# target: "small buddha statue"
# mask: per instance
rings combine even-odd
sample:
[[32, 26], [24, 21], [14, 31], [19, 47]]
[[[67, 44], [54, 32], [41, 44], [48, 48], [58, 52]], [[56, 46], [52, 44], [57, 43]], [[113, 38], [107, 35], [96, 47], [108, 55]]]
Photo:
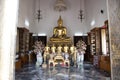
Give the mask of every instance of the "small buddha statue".
[[49, 52], [50, 48], [48, 45], [48, 43], [45, 48], [45, 52]]
[[66, 44], [64, 47], [64, 52], [67, 53], [69, 48]]
[[52, 53], [55, 53], [56, 48], [53, 43], [53, 46], [51, 48]]
[[60, 44], [57, 49], [58, 53], [61, 53], [62, 51], [62, 46]]
[[73, 54], [75, 49], [73, 44], [70, 48], [71, 54]]

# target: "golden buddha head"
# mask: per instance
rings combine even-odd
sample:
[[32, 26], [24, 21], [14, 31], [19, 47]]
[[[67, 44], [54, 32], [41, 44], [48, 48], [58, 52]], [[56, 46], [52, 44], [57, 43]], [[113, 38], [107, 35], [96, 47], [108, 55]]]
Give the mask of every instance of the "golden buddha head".
[[63, 20], [61, 19], [61, 15], [58, 20], [58, 26], [62, 26], [63, 24]]

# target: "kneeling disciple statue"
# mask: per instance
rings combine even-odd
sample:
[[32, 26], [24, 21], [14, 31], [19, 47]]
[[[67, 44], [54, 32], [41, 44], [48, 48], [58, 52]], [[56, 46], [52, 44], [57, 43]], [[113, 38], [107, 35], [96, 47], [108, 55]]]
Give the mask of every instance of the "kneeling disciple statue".
[[56, 48], [53, 43], [53, 46], [51, 48], [52, 54], [54, 54], [55, 56], [56, 52]]
[[73, 44], [70, 48], [70, 53], [73, 54], [75, 50], [75, 48]]
[[66, 44], [64, 47], [64, 52], [67, 53], [68, 53], [68, 50], [69, 48]]
[[60, 44], [57, 49], [58, 55], [60, 53], [61, 55], [62, 50], [62, 46]]

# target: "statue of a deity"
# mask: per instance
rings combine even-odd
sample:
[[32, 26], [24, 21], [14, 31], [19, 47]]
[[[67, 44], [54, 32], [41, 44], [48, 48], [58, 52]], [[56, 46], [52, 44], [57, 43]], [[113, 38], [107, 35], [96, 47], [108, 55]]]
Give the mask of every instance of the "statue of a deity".
[[73, 44], [70, 48], [71, 55], [72, 54], [73, 54], [75, 49]]
[[68, 50], [69, 48], [66, 44], [64, 47], [64, 52], [67, 53], [68, 53]]
[[62, 51], [62, 46], [60, 44], [57, 49], [58, 53], [61, 53]]
[[64, 38], [66, 37], [66, 29], [63, 25], [63, 20], [62, 22], [61, 15], [58, 21], [58, 26], [54, 28], [53, 35], [53, 37]]
[[53, 46], [51, 48], [52, 53], [55, 53], [56, 51], [55, 52], [56, 48], [53, 43]]
[[46, 52], [48, 52], [49, 54], [50, 47], [47, 45], [46, 44], [45, 51]]
[[50, 39], [51, 42], [71, 42], [71, 38], [69, 36], [68, 38], [66, 34], [67, 32], [66, 26], [65, 28], [63, 25], [63, 20], [61, 19], [61, 15], [58, 20], [58, 26], [56, 27], [54, 27], [53, 31], [53, 35]]

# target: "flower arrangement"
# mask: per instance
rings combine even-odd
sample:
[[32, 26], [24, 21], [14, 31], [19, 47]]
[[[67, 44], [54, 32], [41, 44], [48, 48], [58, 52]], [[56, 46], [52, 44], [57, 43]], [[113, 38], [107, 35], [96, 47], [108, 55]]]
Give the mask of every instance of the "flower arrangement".
[[80, 40], [76, 43], [76, 46], [79, 53], [84, 54], [85, 54], [86, 46], [87, 46], [84, 41]]
[[44, 48], [44, 46], [42, 42], [43, 41], [36, 41], [33, 46], [34, 50], [33, 48], [33, 52], [37, 54], [39, 52], [43, 52]]

